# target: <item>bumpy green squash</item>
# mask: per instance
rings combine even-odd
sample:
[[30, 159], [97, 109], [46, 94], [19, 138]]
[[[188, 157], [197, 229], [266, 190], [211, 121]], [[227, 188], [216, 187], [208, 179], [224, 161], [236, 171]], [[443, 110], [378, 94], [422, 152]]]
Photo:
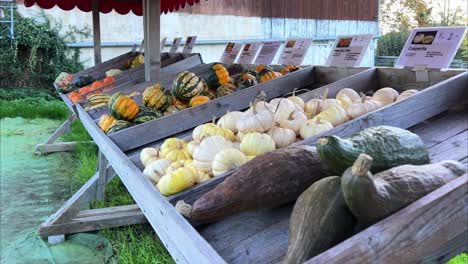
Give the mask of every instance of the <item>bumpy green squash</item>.
[[146, 107], [158, 110], [164, 111], [172, 102], [172, 96], [169, 91], [166, 91], [160, 84], [156, 84], [147, 88], [146, 88], [142, 95], [143, 103]]
[[134, 124], [139, 124], [143, 123], [159, 118], [163, 116], [163, 113], [157, 110], [155, 110], [147, 108], [143, 108], [136, 117], [134, 121]]
[[184, 71], [179, 73], [175, 79], [173, 83], [173, 88], [172, 92], [175, 97], [179, 100], [183, 102], [189, 102], [191, 98], [195, 96], [200, 94], [203, 90], [203, 84], [202, 80], [193, 73], [188, 71]]
[[231, 79], [227, 70], [222, 64], [216, 63], [207, 74], [206, 79], [205, 77], [205, 82], [211, 90], [216, 90], [219, 86], [231, 83]]
[[216, 99], [217, 95], [216, 96], [216, 91], [209, 89], [207, 85], [204, 82], [203, 87], [203, 89], [201, 93], [199, 94], [205, 96], [206, 96], [210, 98], [210, 100], [212, 100]]
[[131, 127], [132, 125], [133, 124], [127, 121], [121, 120], [116, 120], [108, 129], [106, 133], [106, 134], [110, 134], [116, 132], [125, 128]]
[[125, 95], [121, 93], [114, 93], [107, 104], [109, 108], [112, 116], [120, 120], [132, 121], [136, 116], [140, 110], [138, 105], [129, 95]]
[[345, 200], [352, 213], [358, 220], [361, 224], [372, 224], [388, 216], [438, 188], [452, 180], [466, 173], [466, 169], [464, 165], [455, 161], [442, 161], [437, 163], [417, 166], [415, 165], [402, 165], [373, 175], [369, 170], [372, 165], [372, 159], [369, 155], [361, 154], [353, 165], [344, 172], [342, 177], [341, 186]]
[[320, 180], [311, 185], [308, 189], [301, 194], [295, 204], [290, 218], [288, 250], [282, 264], [291, 264], [302, 263], [320, 253], [330, 248], [349, 237], [352, 233], [357, 222], [346, 205], [341, 189], [341, 179], [337, 176], [331, 176]]
[[237, 87], [233, 84], [225, 84], [221, 86], [217, 89], [217, 96], [220, 97], [228, 95], [236, 92], [237, 91]]
[[394, 127], [386, 126], [379, 126], [366, 129], [352, 135], [347, 139], [343, 139], [337, 136], [330, 136], [319, 139], [317, 146], [317, 150], [321, 159], [324, 163], [338, 174], [342, 174], [346, 169], [350, 167], [361, 153], [368, 154], [374, 158], [374, 162], [371, 171], [378, 172], [394, 167], [405, 164], [422, 165], [430, 162], [427, 149], [421, 138], [417, 135], [406, 130]]

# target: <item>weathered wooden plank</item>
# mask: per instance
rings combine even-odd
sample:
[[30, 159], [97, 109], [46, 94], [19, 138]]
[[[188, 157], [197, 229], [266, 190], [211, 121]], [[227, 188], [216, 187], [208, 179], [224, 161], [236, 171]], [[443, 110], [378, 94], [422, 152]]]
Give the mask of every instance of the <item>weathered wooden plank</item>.
[[99, 201], [103, 201], [105, 196], [105, 188], [107, 184], [107, 172], [108, 162], [106, 158], [102, 153], [103, 152], [99, 151], [98, 156], [98, 178], [97, 182], [96, 199]]
[[[84, 143], [82, 142], [59, 142], [61, 143], [44, 144], [40, 144], [36, 145], [35, 150], [37, 155], [45, 155], [51, 153], [60, 152], [71, 151], [75, 149], [75, 146], [79, 143]], [[95, 142], [89, 141], [85, 143], [89, 143], [92, 144]]]
[[101, 62], [101, 34], [100, 25], [99, 4], [99, 0], [93, 0], [92, 3], [92, 11], [93, 31], [93, 37], [94, 55], [94, 59], [95, 65], [100, 64]]
[[306, 262], [307, 264], [320, 263], [414, 263], [420, 261], [422, 257], [431, 255], [450, 241], [455, 239], [467, 231], [468, 207], [466, 198], [468, 194], [468, 179], [466, 174], [422, 198], [391, 216], [359, 233], [349, 239], [330, 249]]
[[224, 263], [224, 261], [202, 237], [198, 233], [175, 209], [172, 205], [168, 203], [164, 197], [156, 191], [154, 187], [149, 181], [145, 179], [141, 172], [125, 155], [99, 128], [93, 120], [88, 116], [80, 105], [77, 105], [77, 109], [82, 118], [81, 120], [91, 136], [97, 143], [100, 149], [121, 179], [148, 220], [176, 262], [185, 263]]
[[462, 252], [468, 252], [468, 229], [464, 233], [449, 241], [445, 244], [428, 256], [424, 256], [419, 263], [429, 264], [430, 263], [447, 263], [451, 259], [457, 255]]
[[432, 146], [430, 153], [430, 157], [431, 161], [450, 160], [455, 160], [459, 161], [462, 160], [468, 156], [468, 131], [466, 130], [436, 145]]

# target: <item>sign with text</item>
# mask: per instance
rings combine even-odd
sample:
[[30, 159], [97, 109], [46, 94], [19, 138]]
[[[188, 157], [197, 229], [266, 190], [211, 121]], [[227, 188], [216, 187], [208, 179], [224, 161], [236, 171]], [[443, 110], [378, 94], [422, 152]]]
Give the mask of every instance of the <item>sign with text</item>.
[[347, 66], [354, 67], [359, 66], [364, 56], [367, 51], [373, 36], [372, 34], [366, 34], [362, 35], [342, 35], [338, 36], [332, 47], [332, 49], [329, 55], [327, 60], [326, 65], [331, 66]]
[[220, 60], [225, 63], [234, 63], [239, 53], [242, 48], [243, 44], [241, 43], [228, 42], [222, 56]]
[[413, 29], [397, 61], [395, 66], [406, 67], [420, 67], [441, 69], [449, 67], [455, 55], [463, 40], [466, 31], [466, 27], [434, 27], [432, 28], [417, 28]]
[[273, 41], [271, 42], [265, 42], [260, 50], [260, 51], [254, 63], [257, 64], [271, 64], [283, 42], [281, 41]]
[[182, 53], [191, 53], [195, 44], [197, 37], [198, 36], [188, 36], [185, 42], [184, 49], [183, 47]]
[[178, 52], [177, 51], [180, 46], [182, 38], [176, 38], [174, 39], [169, 52], [172, 53]]
[[237, 62], [237, 63], [244, 64], [252, 64], [260, 48], [263, 44], [260, 42], [256, 42], [258, 43], [245, 43], [240, 56]]
[[301, 65], [304, 59], [306, 54], [310, 47], [312, 43], [312, 38], [289, 38], [286, 42], [278, 62], [278, 64], [297, 65]]
[[167, 37], [165, 37], [161, 40], [160, 47], [160, 48], [161, 53], [164, 48], [167, 40]]

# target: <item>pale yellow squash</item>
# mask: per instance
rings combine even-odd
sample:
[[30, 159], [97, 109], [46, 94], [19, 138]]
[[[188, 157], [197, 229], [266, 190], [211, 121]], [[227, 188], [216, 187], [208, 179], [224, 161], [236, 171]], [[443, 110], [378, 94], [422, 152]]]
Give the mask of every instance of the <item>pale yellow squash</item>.
[[187, 148], [187, 144], [184, 140], [176, 138], [168, 138], [170, 139], [166, 139], [161, 147], [160, 152], [161, 157], [172, 161], [191, 159], [191, 155], [188, 150]]
[[157, 187], [161, 194], [168, 196], [178, 193], [187, 189], [191, 187], [195, 184], [195, 179], [193, 174], [191, 170], [187, 168], [183, 167], [177, 169], [170, 174], [165, 175], [158, 181]]
[[268, 134], [264, 134], [256, 132], [252, 133], [249, 133], [243, 136], [240, 146], [240, 150], [247, 156], [256, 156], [261, 155], [267, 153], [276, 149], [276, 146], [274, 141]]
[[165, 172], [170, 165], [171, 165], [171, 161], [166, 159], [159, 159], [157, 160], [152, 162], [144, 169], [143, 173], [146, 178], [150, 180], [153, 184], [157, 184], [162, 176], [166, 174]]
[[240, 150], [233, 148], [229, 148], [223, 150], [216, 154], [213, 161], [212, 170], [214, 176], [220, 175], [230, 170], [235, 169], [241, 166], [247, 162], [247, 158]]

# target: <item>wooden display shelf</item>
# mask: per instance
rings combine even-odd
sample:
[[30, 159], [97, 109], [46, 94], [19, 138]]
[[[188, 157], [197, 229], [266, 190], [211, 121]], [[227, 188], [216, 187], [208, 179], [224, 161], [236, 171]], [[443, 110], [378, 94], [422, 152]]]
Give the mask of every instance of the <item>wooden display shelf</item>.
[[[47, 228], [57, 223], [66, 224], [77, 217], [76, 205], [81, 203], [96, 192], [97, 186], [104, 184], [114, 172], [119, 176], [135, 200], [138, 206], [176, 261], [182, 263], [271, 263], [280, 261], [285, 253], [287, 242], [287, 225], [292, 205], [237, 214], [216, 223], [195, 228], [175, 210], [171, 204], [182, 198], [189, 203], [216, 185], [223, 178], [217, 177], [210, 181], [172, 197], [165, 197], [159, 194], [149, 181], [143, 175], [138, 165], [138, 151], [133, 151], [126, 154], [102, 132], [92, 118], [78, 104], [77, 109], [84, 125], [99, 147], [102, 154], [100, 160], [100, 173], [87, 183], [88, 188], [82, 188], [52, 219], [41, 228], [43, 234], [53, 235]], [[453, 106], [461, 106], [468, 98], [464, 90], [468, 83], [468, 74], [460, 71], [436, 72], [429, 72], [429, 83], [418, 83], [414, 81], [414, 73], [408, 70], [377, 68], [368, 70], [346, 79], [355, 83], [341, 82], [342, 88], [334, 84], [328, 86], [332, 97], [334, 89], [340, 89], [345, 87], [371, 89], [389, 86], [399, 89], [420, 87], [426, 89], [407, 99], [380, 109], [336, 127], [322, 135], [334, 134], [345, 136], [367, 127], [379, 125], [389, 125], [412, 129], [421, 136], [428, 145], [432, 160], [451, 159], [467, 162], [466, 143], [467, 129], [466, 112], [450, 112], [438, 115]], [[460, 249], [460, 237], [468, 231], [464, 221], [468, 216], [466, 196], [467, 180], [465, 176], [446, 185], [390, 217], [357, 234], [339, 245], [310, 260], [316, 263], [327, 263], [340, 259], [357, 263], [364, 261], [373, 262], [380, 262], [392, 257], [413, 262], [426, 256], [431, 260], [443, 255], [450, 257], [453, 251], [443, 247], [453, 242], [453, 248]], [[316, 138], [300, 142], [311, 145], [315, 144]], [[367, 243], [379, 249], [368, 251]], [[112, 169], [107, 169], [107, 160]], [[425, 230], [424, 234], [418, 233], [421, 229]], [[379, 239], [374, 239], [378, 231]], [[407, 241], [415, 241], [409, 246]], [[149, 144], [157, 145], [160, 141]], [[407, 254], [411, 249], [414, 254]], [[59, 218], [60, 222], [52, 222]]]

